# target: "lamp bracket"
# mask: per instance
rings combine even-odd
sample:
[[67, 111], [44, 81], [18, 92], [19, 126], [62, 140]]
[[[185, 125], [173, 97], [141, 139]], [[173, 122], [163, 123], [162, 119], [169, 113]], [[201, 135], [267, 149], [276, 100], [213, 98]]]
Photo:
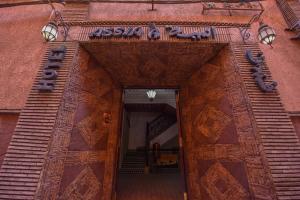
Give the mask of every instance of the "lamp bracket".
[[[50, 15], [50, 20], [51, 20], [58, 26], [62, 26], [63, 30], [61, 31], [63, 35], [63, 41], [66, 41], [66, 37], [67, 38], [70, 27], [66, 24], [60, 11], [56, 10], [52, 2], [50, 1], [52, 0], [48, 0], [50, 7], [51, 5], [52, 10], [51, 17]], [[64, 1], [60, 2], [64, 5], [65, 5]], [[54, 13], [54, 15], [53, 19], [51, 19], [53, 15]]]
[[246, 41], [250, 38], [251, 34], [250, 34], [249, 30], [251, 26], [254, 22], [260, 21], [260, 18], [263, 12], [260, 12], [260, 13], [253, 15], [251, 19], [249, 21], [245, 27], [240, 27], [239, 30], [244, 43], [246, 43]]

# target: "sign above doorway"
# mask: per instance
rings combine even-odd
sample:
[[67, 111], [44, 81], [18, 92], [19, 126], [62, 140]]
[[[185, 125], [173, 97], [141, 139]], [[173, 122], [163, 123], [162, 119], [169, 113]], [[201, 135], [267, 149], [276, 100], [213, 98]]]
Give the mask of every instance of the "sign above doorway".
[[122, 38], [135, 38], [139, 39], [143, 36], [146, 31], [147, 33], [147, 40], [159, 40], [162, 34], [172, 37], [180, 39], [191, 39], [192, 41], [196, 41], [206, 39], [215, 39], [217, 32], [215, 27], [211, 26], [206, 27], [202, 30], [189, 32], [184, 32], [183, 29], [185, 27], [173, 26], [168, 25], [164, 27], [164, 33], [161, 33], [161, 30], [153, 23], [151, 23], [146, 30], [142, 26], [130, 27], [100, 27], [93, 31], [88, 34], [89, 39], [93, 40], [96, 39]]

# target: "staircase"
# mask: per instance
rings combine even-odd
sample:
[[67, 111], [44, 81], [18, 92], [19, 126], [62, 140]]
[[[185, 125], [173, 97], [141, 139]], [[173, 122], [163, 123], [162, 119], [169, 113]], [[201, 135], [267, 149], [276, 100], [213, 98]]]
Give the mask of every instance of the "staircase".
[[177, 120], [176, 113], [176, 109], [171, 106], [167, 104], [166, 105], [162, 114], [147, 124], [147, 135], [148, 147], [151, 148], [152, 144], [156, 142], [158, 142], [161, 146], [165, 143], [166, 143], [173, 138], [177, 136], [178, 136], [177, 123], [176, 125]]
[[142, 151], [140, 151], [128, 150], [124, 158], [120, 169], [120, 173], [123, 174], [144, 174], [145, 160], [145, 153]]

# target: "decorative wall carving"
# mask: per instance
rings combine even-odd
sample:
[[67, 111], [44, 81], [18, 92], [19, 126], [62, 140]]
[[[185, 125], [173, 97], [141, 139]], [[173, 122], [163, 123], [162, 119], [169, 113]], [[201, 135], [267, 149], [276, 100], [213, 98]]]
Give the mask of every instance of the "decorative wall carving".
[[231, 122], [231, 118], [223, 112], [213, 106], [205, 106], [201, 112], [197, 115], [193, 122], [193, 126], [197, 131], [198, 132], [208, 139], [211, 143], [215, 143], [218, 140], [222, 133], [224, 128]]
[[249, 199], [249, 194], [244, 188], [231, 174], [227, 169], [223, 167], [221, 163], [217, 162], [211, 166], [201, 178], [201, 184], [204, 188], [208, 194], [209, 198], [215, 200], [223, 200], [227, 199], [234, 200], [238, 200]]
[[41, 199], [100, 199], [109, 199], [111, 193], [113, 174], [114, 169], [112, 160], [114, 160], [116, 144], [117, 134], [116, 128], [118, 124], [118, 120], [120, 97], [120, 90], [116, 87], [111, 79], [104, 70], [98, 67], [85, 51], [81, 49], [75, 64], [71, 70], [69, 80], [66, 86], [56, 124], [47, 164], [38, 197]]
[[89, 166], [86, 166], [80, 173], [76, 178], [66, 189], [60, 199], [67, 200], [71, 200], [69, 199], [76, 200], [91, 200], [95, 199], [96, 196], [100, 189], [101, 185], [101, 184], [98, 180], [93, 171]]
[[250, 114], [247, 107], [248, 105], [242, 89], [241, 81], [230, 58], [229, 49], [223, 49], [217, 57], [204, 66], [191, 77], [181, 91], [181, 102], [182, 126], [184, 137], [185, 156], [187, 160], [188, 176], [188, 186], [190, 199], [244, 199], [261, 198], [264, 192], [264, 199], [273, 199], [272, 190], [270, 185], [270, 181], [262, 161], [258, 144], [256, 140]]
[[95, 57], [101, 67], [105, 68], [110, 75], [122, 85], [127, 86], [141, 86], [152, 87], [156, 86], [165, 87], [171, 86], [174, 87], [178, 86], [184, 82], [208, 60], [215, 56], [224, 46], [223, 44], [209, 43], [203, 44], [191, 42], [189, 44], [180, 42], [176, 43], [171, 43], [155, 41], [156, 42], [125, 42], [113, 43], [105, 42], [83, 43], [84, 48], [94, 57]]
[[[273, 199], [269, 178], [262, 161], [258, 144], [255, 137], [252, 119], [247, 107], [248, 105], [241, 85], [241, 81], [231, 61], [228, 48], [225, 48], [218, 56], [200, 68], [192, 72], [192, 76], [182, 86], [180, 103], [184, 138], [185, 157], [187, 164], [187, 177], [190, 199], [243, 199], [260, 198]], [[118, 142], [118, 126], [121, 92], [114, 80], [118, 75], [111, 72], [112, 78], [82, 49], [76, 64], [70, 72], [70, 76], [61, 105], [56, 124], [47, 164], [38, 198], [43, 199], [51, 198], [96, 199], [109, 200], [112, 196], [113, 189], [114, 167], [116, 163], [116, 150]], [[179, 52], [188, 54], [193, 50], [188, 48]], [[129, 75], [135, 71], [128, 71]]]

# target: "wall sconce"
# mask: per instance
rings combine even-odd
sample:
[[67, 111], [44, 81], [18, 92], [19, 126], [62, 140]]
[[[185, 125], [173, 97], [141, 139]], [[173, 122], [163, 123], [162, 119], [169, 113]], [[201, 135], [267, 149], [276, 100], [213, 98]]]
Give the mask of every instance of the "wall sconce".
[[261, 43], [269, 45], [272, 47], [272, 43], [275, 39], [276, 38], [276, 34], [274, 30], [270, 27], [262, 22], [260, 22], [260, 26], [258, 30], [258, 38]]
[[148, 90], [147, 93], [147, 95], [150, 101], [153, 101], [156, 95], [156, 91], [154, 90]]
[[[56, 10], [51, 0], [48, 0], [50, 7], [51, 5], [52, 11], [49, 19], [49, 23], [47, 24], [43, 27], [41, 32], [43, 37], [47, 42], [50, 41], [54, 41], [57, 39], [58, 35], [58, 30], [60, 24], [63, 28], [63, 30], [61, 31], [63, 35], [63, 41], [67, 41], [66, 40], [68, 34], [69, 28], [68, 24], [67, 26], [64, 21], [60, 11]], [[62, 1], [61, 3], [64, 5], [65, 3]]]
[[[272, 46], [272, 42], [275, 40], [276, 36], [276, 34], [274, 30], [269, 26], [263, 23], [261, 19], [260, 21], [260, 26], [258, 30], [258, 39], [261, 43], [269, 45], [273, 48]], [[250, 34], [249, 29], [252, 24], [257, 21], [259, 21], [259, 19], [262, 13], [255, 15], [250, 19], [250, 20], [246, 26], [247, 27], [239, 28], [244, 44], [250, 37]]]

